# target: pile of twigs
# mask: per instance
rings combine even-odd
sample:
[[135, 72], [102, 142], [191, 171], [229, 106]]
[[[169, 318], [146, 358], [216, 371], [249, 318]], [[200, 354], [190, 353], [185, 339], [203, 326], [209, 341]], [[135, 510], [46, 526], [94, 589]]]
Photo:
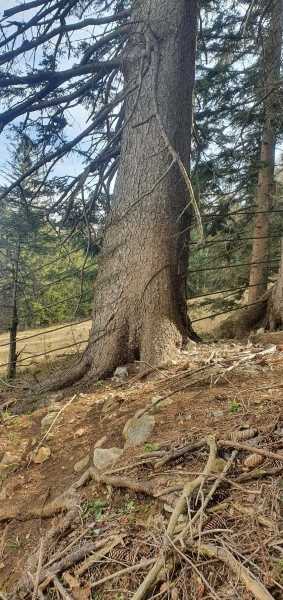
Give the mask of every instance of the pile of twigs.
[[[40, 599], [89, 600], [96, 589], [102, 599], [130, 598], [136, 600], [155, 598], [176, 600], [210, 598], [224, 599], [235, 598], [266, 600], [282, 597], [282, 535], [280, 531], [280, 474], [283, 470], [283, 453], [279, 451], [281, 430], [278, 421], [262, 431], [250, 428], [237, 431], [223, 439], [212, 436], [193, 441], [185, 446], [160, 450], [139, 456], [138, 462], [131, 462], [111, 472], [101, 472], [91, 466], [65, 494], [45, 507], [44, 518], [60, 510], [65, 512], [42, 539], [35, 553], [31, 556], [24, 575], [9, 599]], [[154, 509], [154, 518], [141, 522], [137, 517], [131, 522], [110, 514], [99, 521], [84, 521], [78, 493], [91, 480], [98, 486], [111, 487], [117, 495], [121, 489], [126, 489], [145, 506], [147, 496]], [[187, 461], [193, 462], [193, 471], [188, 474]], [[135, 472], [135, 476], [127, 477], [129, 471]], [[148, 477], [143, 478], [145, 468]], [[178, 475], [174, 485], [174, 475]]]

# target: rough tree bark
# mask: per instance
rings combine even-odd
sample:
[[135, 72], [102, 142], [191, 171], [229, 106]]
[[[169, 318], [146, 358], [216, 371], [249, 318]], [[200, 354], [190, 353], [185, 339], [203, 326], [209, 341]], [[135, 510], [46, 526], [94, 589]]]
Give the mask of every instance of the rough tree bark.
[[188, 228], [190, 221], [189, 196], [182, 167], [189, 165], [197, 19], [197, 0], [161, 0], [157, 2], [139, 0], [134, 2], [132, 20], [134, 24], [124, 58], [124, 77], [126, 86], [138, 80], [138, 91], [127, 97], [119, 170], [115, 187], [113, 206], [107, 223], [98, 273], [94, 288], [93, 323], [88, 346], [80, 364], [53, 384], [53, 388], [72, 383], [88, 370], [96, 378], [110, 373], [118, 365], [138, 359], [154, 365], [163, 363], [172, 357], [186, 342], [192, 332], [187, 314], [186, 297], [186, 277], [188, 258]]
[[279, 272], [278, 279], [271, 291], [270, 296], [268, 300], [267, 306], [266, 323], [266, 328], [271, 331], [275, 331], [283, 328], [283, 239], [281, 239], [281, 256]]
[[271, 4], [272, 10], [269, 34], [263, 46], [263, 59], [262, 63], [263, 75], [264, 116], [261, 146], [260, 163], [256, 196], [256, 211], [259, 211], [255, 218], [254, 231], [254, 238], [251, 257], [251, 262], [256, 264], [251, 265], [249, 283], [249, 303], [253, 303], [260, 299], [267, 288], [268, 278], [269, 241], [270, 229], [270, 216], [269, 212], [272, 208], [272, 198], [274, 190], [274, 164], [278, 110], [278, 83], [280, 79], [280, 70], [282, 39], [283, 0], [274, 0]]

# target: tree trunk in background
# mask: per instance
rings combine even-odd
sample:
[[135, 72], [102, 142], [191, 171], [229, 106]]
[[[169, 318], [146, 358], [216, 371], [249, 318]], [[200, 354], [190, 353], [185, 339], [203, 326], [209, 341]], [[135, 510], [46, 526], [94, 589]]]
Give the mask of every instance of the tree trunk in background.
[[270, 297], [268, 301], [267, 308], [267, 319], [266, 328], [271, 331], [275, 331], [283, 328], [283, 238], [281, 241], [281, 258], [279, 272], [278, 280], [277, 281], [272, 289]]
[[256, 211], [262, 211], [255, 216], [254, 237], [251, 258], [251, 262], [260, 264], [251, 266], [249, 282], [249, 303], [257, 301], [267, 289], [268, 277], [268, 266], [265, 261], [269, 260], [270, 217], [268, 213], [272, 208], [272, 197], [274, 190], [274, 163], [278, 107], [278, 83], [280, 79], [280, 69], [282, 38], [282, 24], [283, 4], [282, 0], [273, 0], [270, 31], [263, 48], [263, 87], [262, 94], [265, 98], [264, 105], [264, 120], [262, 136], [260, 159], [261, 163], [258, 178], [256, 201]]
[[197, 26], [197, 1], [177, 0], [139, 0], [134, 3], [132, 19], [135, 24], [125, 53], [124, 74], [126, 87], [138, 81], [138, 89], [126, 99], [125, 125], [123, 133], [120, 163], [114, 194], [114, 202], [107, 224], [99, 270], [94, 290], [93, 324], [88, 347], [79, 366], [57, 381], [53, 388], [72, 383], [89, 370], [95, 378], [111, 373], [116, 366], [138, 359], [152, 365], [160, 364], [174, 356], [187, 340], [191, 330], [187, 314], [186, 295], [186, 279], [188, 259], [188, 227], [190, 223], [189, 212], [186, 208], [189, 200], [187, 189], [173, 151], [173, 147], [184, 164], [188, 169], [191, 143], [192, 99], [194, 83], [196, 32]]
[[10, 332], [9, 339], [9, 355], [7, 371], [7, 379], [14, 379], [16, 375], [17, 355], [17, 339], [18, 317], [17, 305], [18, 287], [19, 259], [20, 261], [20, 240], [17, 247], [15, 259], [13, 267], [13, 281], [12, 304], [12, 309], [11, 322], [9, 332]]

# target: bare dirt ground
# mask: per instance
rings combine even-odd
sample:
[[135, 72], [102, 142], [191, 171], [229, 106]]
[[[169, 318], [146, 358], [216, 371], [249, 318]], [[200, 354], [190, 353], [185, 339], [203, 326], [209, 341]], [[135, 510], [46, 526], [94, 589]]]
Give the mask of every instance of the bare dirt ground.
[[[132, 375], [123, 383], [110, 380], [85, 389], [66, 390], [64, 394], [46, 397], [46, 407], [37, 409], [34, 397], [34, 411], [23, 415], [16, 414], [25, 398], [3, 388], [0, 401], [4, 407], [7, 399], [16, 401], [1, 412], [0, 459], [8, 453], [11, 462], [0, 466], [2, 485], [0, 493], [0, 599], [36, 598], [78, 600], [121, 600], [151, 598], [178, 600], [214, 598], [221, 599], [266, 600], [283, 598], [283, 552], [282, 529], [283, 485], [283, 425], [282, 412], [283, 388], [283, 334], [278, 334], [272, 346], [268, 340], [254, 345], [246, 342], [194, 345], [178, 361], [144, 379]], [[123, 428], [128, 419], [144, 408], [155, 418], [154, 429], [146, 443], [125, 451], [110, 473], [89, 473], [84, 485], [73, 487], [87, 467], [78, 474], [73, 470], [76, 463], [92, 452], [99, 439], [103, 448], [124, 447]], [[174, 530], [169, 536], [168, 526], [185, 484], [194, 482], [201, 475], [193, 493], [186, 488], [187, 499], [177, 518]], [[135, 595], [151, 568], [160, 559], [162, 567], [144, 595]], [[213, 458], [206, 476], [202, 477], [209, 455], [208, 446], [215, 443], [217, 456]], [[36, 465], [34, 458], [41, 446], [46, 450], [45, 462]], [[50, 416], [49, 434], [42, 427], [42, 418]], [[240, 447], [247, 444], [253, 448], [249, 451]]]

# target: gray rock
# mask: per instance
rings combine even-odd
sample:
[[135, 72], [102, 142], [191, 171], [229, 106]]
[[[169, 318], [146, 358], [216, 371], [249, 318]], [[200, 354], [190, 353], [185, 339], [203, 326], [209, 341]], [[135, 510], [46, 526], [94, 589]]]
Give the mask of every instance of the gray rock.
[[58, 403], [60, 402], [52, 401], [49, 406], [48, 409], [48, 413], [57, 413], [61, 410], [62, 406], [62, 404]]
[[125, 447], [132, 447], [141, 445], [147, 441], [150, 437], [155, 425], [155, 418], [151, 415], [145, 414], [139, 418], [135, 416], [127, 421], [124, 427], [123, 434], [126, 441]]
[[20, 462], [21, 458], [19, 455], [10, 453], [11, 452], [6, 452], [3, 457], [0, 464], [4, 468], [9, 466], [18, 464]]
[[113, 378], [119, 381], [123, 381], [127, 379], [128, 375], [128, 371], [127, 367], [123, 366], [121, 367], [117, 367], [114, 373]]
[[224, 416], [224, 411], [218, 410], [214, 411], [212, 411], [210, 412], [210, 416], [214, 417], [215, 418], [219, 418]]
[[93, 462], [94, 466], [101, 470], [105, 470], [119, 460], [123, 452], [123, 450], [119, 448], [112, 448], [107, 449], [97, 448], [94, 449], [93, 458]]
[[41, 429], [46, 430], [50, 427], [57, 415], [57, 412], [49, 412], [41, 421]]
[[89, 454], [88, 454], [76, 463], [75, 463], [74, 467], [74, 471], [77, 473], [79, 473], [83, 471], [87, 468], [89, 462], [90, 456]]

